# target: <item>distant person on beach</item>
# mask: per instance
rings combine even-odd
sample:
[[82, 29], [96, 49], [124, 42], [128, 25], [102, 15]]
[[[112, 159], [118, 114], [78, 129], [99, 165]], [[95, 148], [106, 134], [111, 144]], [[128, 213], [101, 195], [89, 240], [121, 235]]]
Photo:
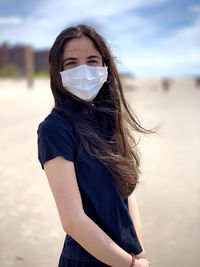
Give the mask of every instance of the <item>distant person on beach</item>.
[[196, 87], [200, 88], [200, 77], [196, 77], [195, 80]]
[[171, 80], [168, 78], [163, 78], [162, 81], [162, 87], [164, 91], [169, 91], [171, 83]]
[[50, 71], [50, 82], [55, 104], [50, 112], [39, 125], [37, 130], [38, 138], [38, 158], [42, 168], [45, 172], [55, 201], [63, 229], [66, 234], [58, 265], [60, 267], [75, 267], [79, 266], [86, 267], [104, 266], [125, 267], [146, 267], [150, 265], [146, 257], [142, 235], [139, 212], [134, 192], [136, 185], [139, 181], [139, 158], [136, 141], [131, 131], [146, 134], [154, 131], [145, 129], [140, 125], [133, 112], [125, 99], [116, 65], [104, 39], [90, 26], [81, 24], [63, 30], [56, 39], [50, 51], [49, 57]]

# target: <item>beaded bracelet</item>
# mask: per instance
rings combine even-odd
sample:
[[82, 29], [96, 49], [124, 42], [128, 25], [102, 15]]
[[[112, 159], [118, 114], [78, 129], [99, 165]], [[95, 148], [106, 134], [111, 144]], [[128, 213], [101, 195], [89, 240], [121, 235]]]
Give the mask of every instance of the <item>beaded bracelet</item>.
[[129, 254], [132, 256], [132, 261], [130, 267], [133, 267], [135, 263], [135, 255], [132, 253]]

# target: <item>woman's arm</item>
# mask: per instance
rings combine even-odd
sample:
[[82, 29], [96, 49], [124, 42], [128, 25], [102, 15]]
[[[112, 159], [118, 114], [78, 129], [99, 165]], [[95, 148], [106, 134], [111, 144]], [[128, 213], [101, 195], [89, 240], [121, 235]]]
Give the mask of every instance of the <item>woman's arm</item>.
[[137, 203], [134, 192], [132, 192], [132, 193], [128, 198], [128, 202], [129, 212], [133, 222], [138, 238], [143, 249], [143, 251], [135, 257], [138, 258], [142, 258], [146, 257], [146, 253], [144, 247], [144, 243], [142, 235], [142, 228], [140, 218], [139, 211]]
[[45, 162], [44, 169], [52, 192], [54, 197], [59, 215], [64, 231], [67, 233], [92, 255], [101, 261], [111, 266], [118, 267], [129, 267], [131, 264], [132, 256], [121, 248], [96, 224], [86, 215], [83, 209], [82, 202], [74, 168], [74, 163], [59, 156]]

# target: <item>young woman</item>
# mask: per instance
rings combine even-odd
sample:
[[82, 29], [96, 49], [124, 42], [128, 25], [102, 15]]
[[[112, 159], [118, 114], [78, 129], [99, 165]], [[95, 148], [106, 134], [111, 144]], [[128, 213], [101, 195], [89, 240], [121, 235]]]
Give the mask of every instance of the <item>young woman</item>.
[[139, 172], [139, 159], [135, 139], [130, 130], [141, 133], [148, 133], [152, 132], [141, 127], [124, 97], [121, 84], [114, 60], [104, 40], [94, 29], [89, 26], [81, 24], [75, 27], [71, 27], [64, 30], [57, 37], [50, 51], [49, 58], [51, 88], [55, 103], [50, 113], [38, 126], [38, 158], [45, 172], [56, 203], [60, 219], [66, 235], [59, 261], [59, 267], [82, 266], [88, 267], [103, 266], [126, 267], [132, 266], [139, 267], [146, 267], [150, 265], [146, 259], [137, 204], [134, 194], [134, 190], [138, 182]]

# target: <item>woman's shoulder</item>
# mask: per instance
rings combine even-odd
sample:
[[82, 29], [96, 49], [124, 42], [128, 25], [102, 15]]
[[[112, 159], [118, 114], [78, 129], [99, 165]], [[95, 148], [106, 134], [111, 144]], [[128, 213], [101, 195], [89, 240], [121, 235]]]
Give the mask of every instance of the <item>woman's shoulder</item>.
[[38, 156], [40, 162], [43, 170], [44, 168], [44, 163], [48, 160], [52, 159], [58, 156], [61, 156], [66, 159], [71, 161], [75, 161], [76, 153], [76, 144], [77, 144], [74, 132], [69, 121], [63, 117], [63, 119], [54, 109], [39, 123], [37, 131]]
[[46, 134], [61, 131], [66, 131], [74, 134], [74, 131], [69, 119], [67, 117], [63, 117], [54, 107], [49, 114], [39, 123], [37, 131], [38, 135], [40, 133]]

